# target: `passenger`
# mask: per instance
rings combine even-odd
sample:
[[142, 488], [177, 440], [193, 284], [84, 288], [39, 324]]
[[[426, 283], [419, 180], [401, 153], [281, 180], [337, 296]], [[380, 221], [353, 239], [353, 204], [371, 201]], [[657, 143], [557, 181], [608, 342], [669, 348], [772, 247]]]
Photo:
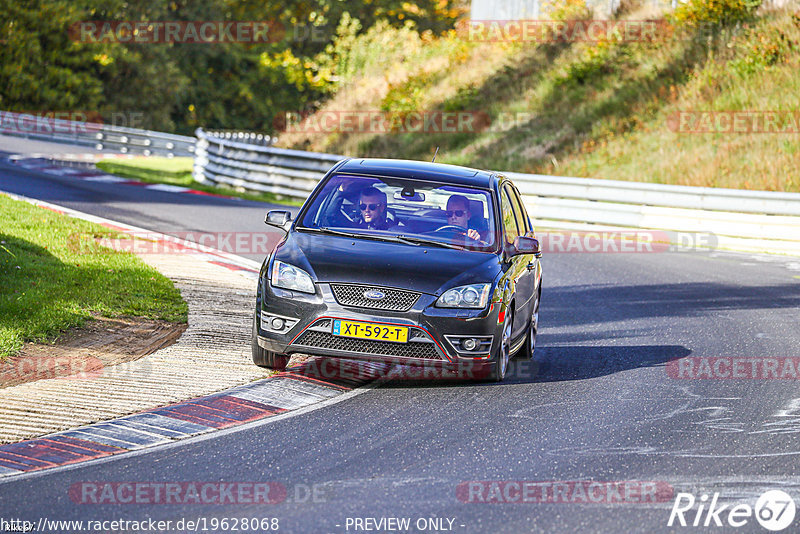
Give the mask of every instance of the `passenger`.
[[361, 219], [359, 227], [367, 229], [382, 230], [386, 230], [396, 226], [392, 222], [387, 220], [387, 195], [374, 187], [370, 187], [363, 190], [360, 195], [359, 207], [361, 215]]
[[457, 226], [465, 229], [467, 236], [477, 241], [483, 242], [480, 234], [477, 230], [468, 227], [470, 218], [469, 203], [468, 199], [461, 195], [456, 194], [449, 197], [447, 204], [446, 214], [448, 221], [448, 225]]

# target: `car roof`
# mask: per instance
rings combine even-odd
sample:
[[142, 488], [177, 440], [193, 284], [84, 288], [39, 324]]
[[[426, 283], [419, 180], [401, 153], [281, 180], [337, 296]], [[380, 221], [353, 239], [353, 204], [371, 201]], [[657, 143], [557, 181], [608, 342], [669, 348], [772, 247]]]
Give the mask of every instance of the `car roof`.
[[410, 160], [366, 158], [354, 158], [345, 161], [336, 169], [336, 173], [350, 173], [360, 175], [371, 175], [415, 179], [427, 179], [448, 184], [472, 186], [489, 189], [499, 177], [496, 173], [477, 169], [453, 165]]

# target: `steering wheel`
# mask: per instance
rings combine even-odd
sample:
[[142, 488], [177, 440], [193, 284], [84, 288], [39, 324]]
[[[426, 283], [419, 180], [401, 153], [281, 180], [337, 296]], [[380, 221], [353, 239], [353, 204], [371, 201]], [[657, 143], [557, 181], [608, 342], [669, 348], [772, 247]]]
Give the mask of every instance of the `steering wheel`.
[[467, 229], [459, 226], [453, 225], [445, 225], [438, 228], [431, 233], [436, 234], [452, 234], [453, 237], [460, 236], [467, 236]]
[[472, 242], [482, 245], [487, 245], [481, 239], [477, 239], [469, 235], [468, 229], [454, 225], [444, 225], [431, 232], [433, 234], [447, 234], [450, 239], [459, 240], [463, 238], [464, 240], [468, 239]]
[[468, 230], [460, 226], [454, 225], [445, 225], [440, 227], [433, 231], [434, 232], [452, 231], [456, 232], [457, 231], [462, 233], [466, 233], [467, 231]]

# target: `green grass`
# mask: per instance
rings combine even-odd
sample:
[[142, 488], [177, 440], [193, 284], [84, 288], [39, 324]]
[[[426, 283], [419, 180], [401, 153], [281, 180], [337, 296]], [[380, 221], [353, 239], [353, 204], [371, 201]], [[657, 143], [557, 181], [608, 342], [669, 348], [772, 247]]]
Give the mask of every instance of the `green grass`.
[[95, 237], [120, 236], [102, 226], [69, 217], [0, 195], [0, 329], [0, 359], [16, 353], [25, 341], [51, 342], [65, 329], [80, 325], [96, 313], [106, 317], [134, 316], [186, 323], [188, 307], [171, 281], [130, 253], [112, 251], [97, 245]]
[[[390, 73], [367, 74], [343, 85], [322, 110], [372, 110], [395, 111], [420, 110], [477, 111], [490, 115], [494, 127], [483, 131], [454, 134], [407, 134], [366, 132], [287, 134], [279, 136], [281, 146], [352, 155], [430, 160], [436, 146], [441, 147], [436, 161], [489, 169], [672, 184], [781, 191], [800, 191], [798, 134], [756, 133], [681, 133], [670, 130], [670, 118], [678, 111], [800, 111], [800, 14], [787, 10], [764, 13], [738, 26], [717, 25], [714, 34], [676, 19], [676, 33], [663, 41], [632, 43], [615, 40], [593, 43], [520, 44], [464, 42], [449, 34], [427, 43], [427, 47], [445, 55], [432, 57], [412, 50], [384, 61], [393, 66]], [[629, 0], [624, 17], [633, 20], [651, 19], [649, 1]], [[692, 5], [716, 9], [721, 5], [737, 5], [744, 0], [692, 0]], [[521, 119], [515, 124], [507, 119], [510, 115]]]
[[248, 192], [230, 187], [220, 186], [210, 186], [193, 181], [192, 172], [193, 159], [189, 157], [168, 158], [164, 157], [138, 157], [129, 159], [108, 159], [98, 162], [96, 166], [107, 173], [149, 183], [158, 183], [182, 186], [210, 193], [264, 202], [291, 205], [301, 205], [303, 202], [292, 199], [281, 198], [277, 195], [268, 193]]

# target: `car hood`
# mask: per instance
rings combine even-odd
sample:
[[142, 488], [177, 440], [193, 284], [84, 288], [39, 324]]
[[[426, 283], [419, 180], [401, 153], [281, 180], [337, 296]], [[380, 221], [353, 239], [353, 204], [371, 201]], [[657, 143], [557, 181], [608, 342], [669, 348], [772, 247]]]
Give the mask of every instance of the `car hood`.
[[317, 282], [336, 282], [357, 283], [410, 289], [436, 295], [451, 287], [467, 284], [493, 282], [500, 268], [500, 260], [495, 254], [422, 245], [418, 246], [367, 239], [355, 239], [338, 236], [292, 232], [275, 252], [275, 258], [306, 270]]

